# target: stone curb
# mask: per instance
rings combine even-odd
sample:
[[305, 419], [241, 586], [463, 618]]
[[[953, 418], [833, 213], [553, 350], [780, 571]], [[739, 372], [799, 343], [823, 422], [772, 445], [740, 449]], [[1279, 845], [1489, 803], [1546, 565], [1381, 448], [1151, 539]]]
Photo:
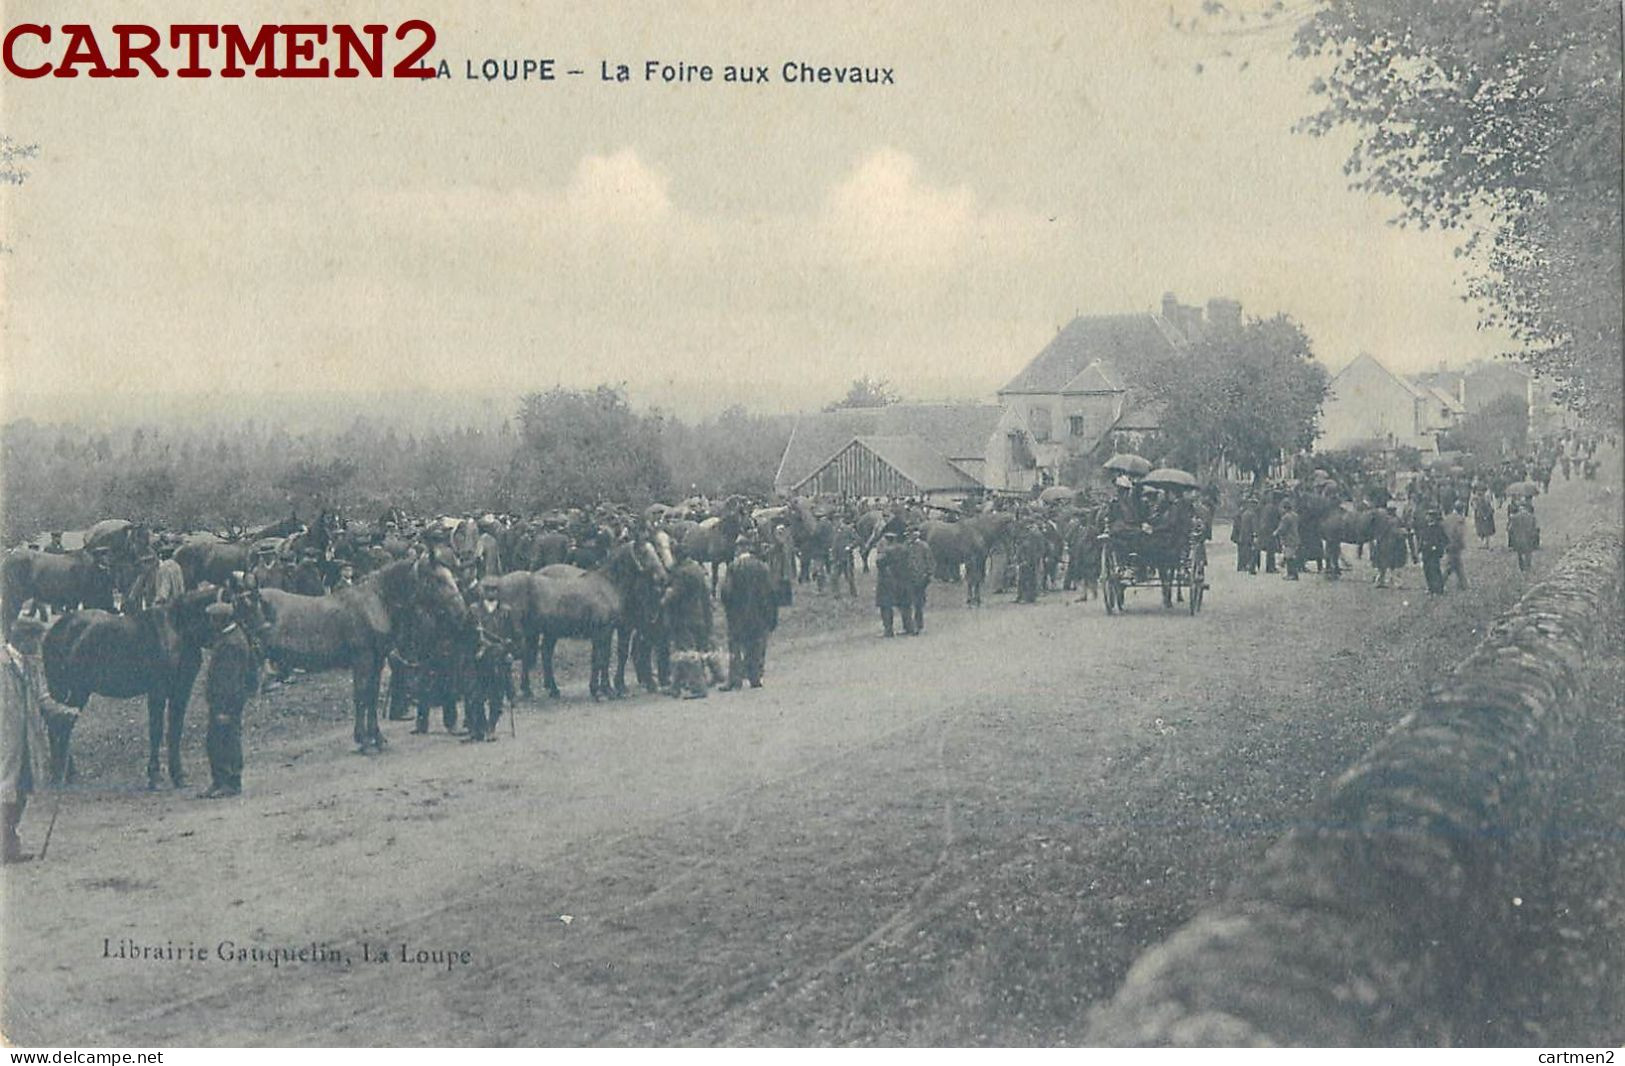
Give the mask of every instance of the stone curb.
[[1092, 1012], [1088, 1043], [1106, 1046], [1449, 1046], [1475, 1042], [1490, 984], [1517, 970], [1513, 915], [1519, 878], [1538, 868], [1558, 773], [1570, 752], [1575, 721], [1586, 709], [1576, 697], [1587, 655], [1599, 652], [1609, 621], [1621, 615], [1622, 536], [1618, 529], [1600, 529], [1577, 541], [1550, 574], [1495, 623], [1483, 641], [1424, 702], [1338, 780], [1317, 806], [1312, 827], [1294, 831], [1273, 845], [1261, 865], [1241, 878], [1222, 903], [1205, 911], [1137, 960], [1114, 998]]

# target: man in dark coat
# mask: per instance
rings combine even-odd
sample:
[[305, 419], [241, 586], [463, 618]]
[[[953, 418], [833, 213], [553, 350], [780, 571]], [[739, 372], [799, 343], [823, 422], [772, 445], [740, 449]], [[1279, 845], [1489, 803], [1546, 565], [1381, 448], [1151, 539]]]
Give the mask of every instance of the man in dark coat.
[[[896, 532], [888, 531], [875, 557], [876, 586], [875, 603], [880, 610], [884, 637], [894, 637], [894, 611], [907, 603], [906, 583], [903, 551]], [[905, 627], [908, 620], [905, 614]]]
[[1257, 518], [1257, 528], [1258, 547], [1265, 557], [1265, 573], [1277, 573], [1276, 555], [1281, 549], [1276, 532], [1279, 527], [1282, 509], [1277, 494], [1272, 493], [1261, 506]]
[[206, 744], [211, 776], [211, 786], [199, 797], [210, 799], [237, 796], [241, 793], [243, 761], [241, 737], [242, 714], [247, 703], [258, 691], [263, 661], [260, 642], [270, 627], [261, 610], [250, 610], [246, 627], [232, 603], [214, 603], [206, 609], [214, 634], [208, 668], [204, 680], [204, 692], [209, 715]]
[[1017, 567], [1017, 603], [1036, 603], [1047, 544], [1043, 529], [1038, 520], [1030, 518], [1022, 523], [1017, 534], [1015, 555]]
[[673, 550], [679, 564], [671, 571], [669, 585], [662, 598], [662, 609], [670, 639], [674, 689], [672, 694], [688, 698], [704, 698], [707, 694], [707, 665], [712, 654], [711, 647], [713, 616], [708, 582], [704, 571], [679, 544]]
[[754, 545], [748, 537], [741, 536], [736, 543], [734, 560], [729, 566], [718, 593], [727, 621], [729, 651], [729, 670], [725, 691], [739, 690], [746, 679], [752, 688], [761, 688], [769, 634], [777, 627], [778, 615], [774, 579], [766, 564], [755, 552]]
[[1080, 513], [1069, 533], [1067, 547], [1068, 558], [1067, 579], [1069, 587], [1082, 587], [1080, 602], [1086, 601], [1093, 595], [1098, 595], [1098, 585], [1101, 569], [1101, 552], [1098, 539], [1103, 527], [1103, 509], [1091, 508]]
[[1287, 497], [1280, 504], [1280, 518], [1274, 530], [1272, 539], [1280, 548], [1286, 568], [1285, 580], [1299, 581], [1299, 562], [1301, 547], [1301, 538], [1298, 515], [1292, 497]]
[[1442, 517], [1437, 507], [1429, 505], [1425, 510], [1416, 528], [1417, 547], [1421, 560], [1428, 593], [1432, 595], [1442, 595], [1446, 589], [1442, 565], [1443, 557], [1447, 549], [1447, 541], [1442, 522]]
[[470, 650], [473, 660], [470, 666], [465, 704], [469, 735], [465, 742], [496, 740], [496, 725], [502, 714], [503, 702], [511, 687], [512, 661], [521, 644], [521, 636], [510, 607], [499, 602], [497, 585], [494, 575], [480, 580], [479, 596], [472, 609], [473, 639]]
[[920, 635], [923, 631], [923, 616], [927, 593], [934, 568], [934, 561], [931, 550], [918, 526], [909, 529], [902, 547], [902, 589], [904, 596], [902, 607], [905, 634]]
[[1239, 510], [1232, 524], [1231, 541], [1236, 545], [1237, 555], [1236, 572], [1245, 572], [1253, 575], [1257, 575], [1259, 553], [1257, 543], [1257, 529], [1258, 511], [1256, 501], [1247, 496], [1243, 501]]
[[1539, 546], [1539, 528], [1532, 504], [1527, 501], [1512, 504], [1508, 522], [1508, 534], [1510, 547], [1517, 553], [1519, 569], [1526, 572], [1532, 569], [1532, 554]]
[[851, 521], [845, 517], [841, 517], [836, 522], [830, 548], [831, 570], [830, 578], [835, 594], [839, 595], [843, 579], [852, 597], [856, 597], [854, 557], [856, 553], [858, 537], [856, 530]]
[[1465, 572], [1463, 554], [1467, 545], [1466, 514], [1466, 501], [1459, 498], [1453, 511], [1443, 517], [1441, 524], [1444, 532], [1446, 544], [1445, 555], [1445, 576], [1447, 580], [1453, 573], [1457, 580], [1457, 588], [1464, 590], [1469, 586]]

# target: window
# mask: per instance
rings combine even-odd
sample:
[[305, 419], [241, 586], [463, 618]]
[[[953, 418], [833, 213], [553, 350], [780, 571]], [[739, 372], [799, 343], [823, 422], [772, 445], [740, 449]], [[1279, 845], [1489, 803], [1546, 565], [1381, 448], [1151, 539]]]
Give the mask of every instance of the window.
[[1075, 438], [1080, 438], [1086, 436], [1086, 416], [1079, 414], [1074, 414], [1069, 417], [1070, 435]]
[[1035, 440], [1040, 441], [1048, 441], [1051, 436], [1051, 412], [1047, 406], [1032, 406], [1029, 410], [1029, 424]]

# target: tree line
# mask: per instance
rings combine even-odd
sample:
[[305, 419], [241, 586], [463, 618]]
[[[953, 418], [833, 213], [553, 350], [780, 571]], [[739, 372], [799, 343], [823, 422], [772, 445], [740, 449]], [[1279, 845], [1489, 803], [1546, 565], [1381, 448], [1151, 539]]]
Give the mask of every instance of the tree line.
[[293, 511], [310, 518], [322, 507], [342, 507], [348, 514], [371, 517], [397, 505], [412, 513], [533, 512], [610, 500], [642, 503], [691, 494], [768, 493], [793, 424], [790, 416], [756, 416], [736, 406], [700, 421], [686, 422], [659, 411], [633, 411], [619, 387], [584, 390], [555, 389], [521, 397], [513, 417], [494, 428], [467, 426], [428, 432], [405, 432], [374, 418], [360, 417], [342, 431], [297, 433], [253, 421], [240, 425], [203, 427], [134, 426], [111, 430], [17, 420], [0, 428], [0, 482], [4, 487], [0, 526], [8, 547], [51, 530], [81, 529], [102, 518], [119, 517], [181, 529], [242, 529], [275, 520]]

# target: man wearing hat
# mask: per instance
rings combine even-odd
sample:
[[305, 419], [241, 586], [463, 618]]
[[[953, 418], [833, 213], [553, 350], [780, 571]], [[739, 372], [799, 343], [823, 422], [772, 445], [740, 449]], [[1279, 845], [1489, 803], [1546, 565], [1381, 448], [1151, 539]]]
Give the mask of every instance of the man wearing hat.
[[1278, 573], [1276, 557], [1281, 548], [1276, 532], [1279, 527], [1282, 515], [1281, 494], [1278, 490], [1273, 490], [1266, 497], [1259, 509], [1257, 520], [1257, 545], [1264, 557], [1265, 564], [1264, 573], [1269, 574]]
[[1445, 581], [1441, 563], [1448, 546], [1439, 506], [1430, 504], [1425, 508], [1415, 531], [1418, 553], [1421, 559], [1428, 595], [1442, 595], [1445, 591]]
[[1255, 498], [1249, 493], [1243, 499], [1232, 525], [1230, 540], [1236, 545], [1237, 555], [1236, 572], [1245, 572], [1251, 575], [1257, 575], [1259, 554], [1257, 543], [1258, 506]]
[[910, 635], [920, 635], [923, 631], [923, 613], [934, 568], [934, 558], [920, 526], [913, 526], [906, 532], [902, 548], [902, 578], [904, 598], [902, 606], [905, 632]]
[[1286, 571], [1284, 580], [1299, 581], [1301, 546], [1301, 537], [1299, 519], [1294, 499], [1289, 494], [1280, 503], [1280, 518], [1273, 532], [1273, 540], [1281, 551]]
[[679, 564], [670, 572], [669, 584], [662, 597], [661, 604], [670, 638], [674, 694], [687, 698], [704, 698], [707, 694], [707, 673], [712, 654], [712, 606], [705, 572], [680, 543], [673, 550]]
[[761, 688], [769, 635], [777, 626], [778, 614], [773, 577], [765, 562], [755, 554], [754, 544], [749, 537], [742, 535], [736, 539], [734, 559], [729, 565], [719, 592], [727, 622], [729, 653], [729, 667], [725, 691], [738, 690], [746, 679], [752, 688]]
[[472, 611], [475, 639], [472, 686], [466, 700], [466, 715], [469, 732], [468, 741], [495, 741], [497, 723], [502, 713], [503, 701], [510, 691], [513, 658], [521, 643], [519, 628], [509, 607], [500, 602], [498, 583], [494, 576], [487, 576], [479, 581], [479, 594]]
[[204, 692], [209, 714], [206, 749], [210, 765], [211, 785], [199, 798], [214, 799], [240, 795], [243, 764], [241, 737], [242, 714], [247, 702], [258, 691], [263, 660], [261, 653], [262, 643], [270, 627], [262, 609], [247, 611], [254, 633], [241, 623], [237, 603], [258, 602], [257, 598], [209, 605], [206, 610], [213, 634], [209, 664], [204, 680]]
[[894, 637], [894, 611], [901, 606], [905, 608], [904, 620], [905, 632], [910, 632], [911, 617], [906, 608], [908, 600], [902, 545], [898, 531], [889, 529], [884, 533], [882, 543], [875, 557], [876, 586], [875, 603], [880, 610], [884, 637]]

